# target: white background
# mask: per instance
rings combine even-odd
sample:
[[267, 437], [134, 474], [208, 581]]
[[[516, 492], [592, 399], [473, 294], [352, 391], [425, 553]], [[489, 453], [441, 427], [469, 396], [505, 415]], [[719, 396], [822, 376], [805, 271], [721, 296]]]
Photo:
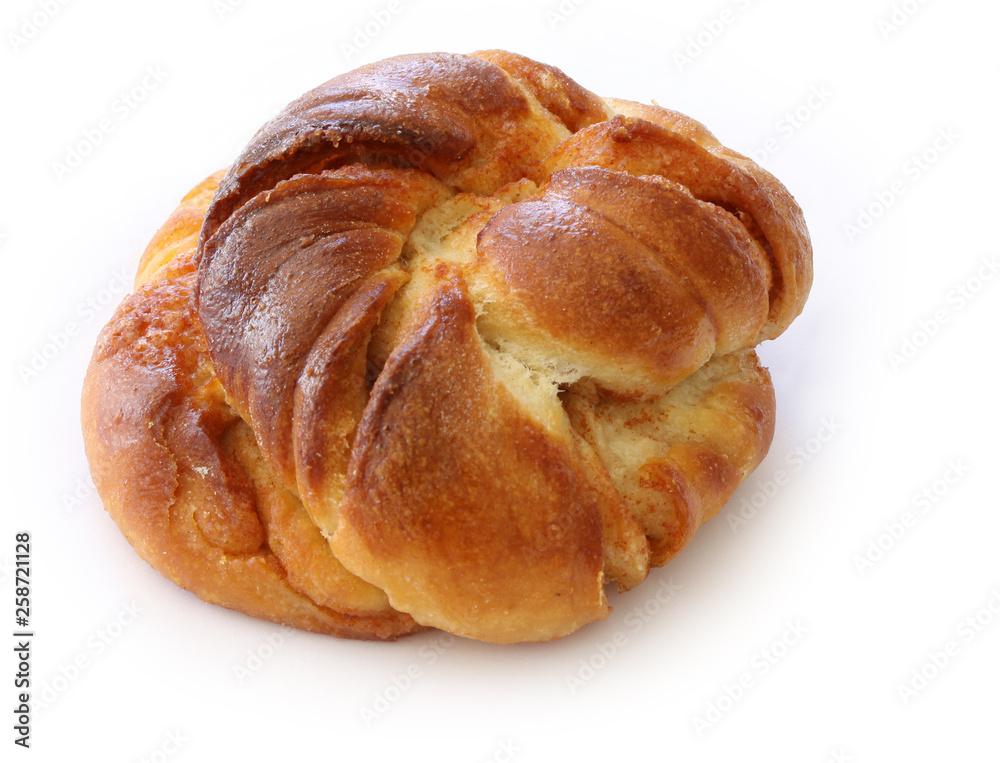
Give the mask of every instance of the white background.
[[[1000, 245], [997, 241], [998, 5], [990, 2], [736, 0], [702, 3], [611, 0], [483, 3], [411, 1], [358, 3], [185, 0], [163, 3], [6, 0], [0, 13], [0, 257], [3, 263], [3, 485], [0, 542], [0, 746], [14, 748], [14, 534], [31, 532], [32, 661], [32, 748], [16, 759], [129, 761], [292, 760], [550, 761], [627, 759], [703, 761], [1000, 761], [1000, 584], [996, 365]], [[804, 208], [815, 248], [815, 286], [804, 313], [785, 335], [760, 349], [778, 391], [778, 428], [769, 458], [678, 559], [630, 594], [613, 597], [613, 615], [557, 643], [500, 648], [425, 634], [392, 644], [357, 643], [286, 630], [208, 605], [167, 582], [134, 554], [103, 510], [89, 480], [78, 423], [80, 384], [96, 335], [128, 288], [144, 244], [192, 185], [233, 159], [258, 126], [300, 93], [353, 66], [399, 53], [504, 47], [557, 66], [598, 94], [662, 103], [704, 121], [724, 143], [757, 158], [786, 184]]]

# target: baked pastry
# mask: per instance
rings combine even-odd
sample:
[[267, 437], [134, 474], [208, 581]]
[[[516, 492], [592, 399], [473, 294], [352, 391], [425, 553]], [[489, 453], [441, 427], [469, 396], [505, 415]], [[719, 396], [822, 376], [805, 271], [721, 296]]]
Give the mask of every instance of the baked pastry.
[[94, 480], [108, 510], [138, 554], [164, 575], [207, 601], [295, 627], [347, 637], [391, 639], [429, 626], [495, 643], [556, 639], [608, 614], [607, 583], [627, 590], [674, 557], [766, 455], [774, 423], [773, 385], [752, 348], [781, 334], [802, 308], [811, 284], [811, 247], [800, 208], [774, 176], [721, 144], [699, 123], [665, 108], [597, 97], [554, 68], [504, 51], [399, 56], [343, 74], [299, 98], [261, 129], [231, 167], [196, 186], [156, 235], [142, 257], [135, 288], [100, 335], [84, 385], [83, 428]]

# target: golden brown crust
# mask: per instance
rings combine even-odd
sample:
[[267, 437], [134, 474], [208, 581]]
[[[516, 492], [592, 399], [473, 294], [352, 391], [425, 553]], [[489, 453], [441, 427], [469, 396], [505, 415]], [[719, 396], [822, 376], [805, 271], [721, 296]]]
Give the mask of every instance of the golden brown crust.
[[215, 367], [237, 410], [253, 427], [272, 466], [289, 485], [295, 482], [291, 436], [293, 408], [299, 376], [312, 371], [325, 344], [319, 340], [360, 284], [376, 279], [387, 293], [369, 306], [377, 323], [378, 311], [406, 277], [394, 265], [418, 213], [444, 192], [438, 183], [413, 170], [373, 171], [348, 167], [334, 172], [297, 176], [255, 196], [225, 221], [200, 249], [197, 307]]
[[812, 250], [801, 209], [779, 181], [752, 161], [720, 145], [711, 134], [697, 123], [668, 110], [653, 106], [634, 107], [627, 101], [614, 101], [623, 114], [574, 134], [547, 157], [544, 171], [550, 174], [566, 167], [592, 165], [635, 175], [656, 175], [680, 183], [698, 199], [731, 211], [758, 241], [770, 257], [768, 318], [758, 337], [758, 341], [778, 337], [801, 311], [812, 283]]
[[545, 640], [565, 635], [608, 612], [603, 590], [601, 514], [568, 446], [537, 422], [492, 373], [491, 363], [475, 331], [475, 312], [459, 278], [444, 271], [428, 292], [396, 350], [379, 377], [356, 436], [338, 530], [331, 541], [335, 552], [349, 567], [386, 590], [394, 606], [410, 613], [420, 622], [463, 635], [489, 635], [492, 642]]
[[800, 209], [778, 180], [718, 142], [700, 123], [660, 107], [598, 98], [553, 67], [501, 50], [469, 55], [433, 54], [395, 57], [335, 78], [294, 102], [259, 132], [231, 168], [195, 188], [151, 242], [140, 264], [136, 293], [126, 299], [98, 342], [84, 389], [84, 431], [94, 476], [107, 508], [140, 555], [171, 579], [209, 601], [297, 627], [359, 638], [393, 638], [428, 626], [495, 643], [555, 639], [609, 613], [604, 584], [628, 590], [678, 553], [765, 456], [773, 433], [774, 390], [752, 347], [779, 334], [801, 310], [811, 282], [811, 252]]
[[[509, 206], [495, 215], [479, 235], [480, 281], [487, 279], [490, 301], [487, 312], [489, 330], [527, 342], [551, 346], [550, 352], [573, 358], [584, 374], [624, 395], [660, 396], [718, 352], [723, 353], [751, 344], [767, 317], [768, 301], [763, 274], [767, 260], [757, 244], [731, 214], [697, 200], [684, 188], [658, 177], [636, 177], [595, 167], [576, 167], [557, 171], [534, 199]], [[549, 286], [558, 282], [557, 293]]]
[[609, 118], [613, 113], [604, 100], [582, 87], [559, 69], [511, 52], [499, 50], [477, 51], [471, 55], [494, 64], [508, 73], [531, 93], [544, 108], [572, 132]]
[[363, 160], [427, 171], [449, 184], [486, 194], [522, 177], [566, 134], [566, 129], [538, 118], [526, 91], [501, 68], [476, 57], [442, 53], [418, 55], [404, 55], [369, 64], [335, 78], [297, 99], [258, 132], [227, 174], [208, 214], [203, 236], [210, 237], [224, 220], [250, 198], [299, 173], [315, 173]]
[[[160, 231], [145, 258], [143, 280], [136, 292], [125, 300], [100, 336], [87, 374], [83, 395], [83, 430], [93, 478], [109, 513], [141, 556], [168, 578], [207, 601], [298, 628], [347, 637], [379, 639], [394, 638], [420, 628], [410, 617], [390, 609], [383, 593], [347, 572], [303, 524], [304, 509], [268, 469], [246, 427], [226, 401], [224, 392], [213, 372], [193, 310], [194, 256], [199, 226], [184, 223], [196, 217], [200, 224], [209, 199], [196, 192]], [[293, 567], [305, 545], [313, 546], [305, 573]], [[310, 584], [308, 576], [325, 578]]]

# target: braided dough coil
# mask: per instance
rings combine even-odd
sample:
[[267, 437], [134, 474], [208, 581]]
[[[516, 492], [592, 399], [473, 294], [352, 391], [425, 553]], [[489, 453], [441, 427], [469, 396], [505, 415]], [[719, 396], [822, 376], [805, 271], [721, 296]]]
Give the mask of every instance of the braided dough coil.
[[675, 556], [765, 456], [773, 433], [774, 391], [752, 348], [782, 332], [801, 310], [811, 283], [811, 247], [800, 209], [782, 184], [753, 162], [721, 145], [701, 124], [668, 109], [596, 97], [556, 69], [511, 53], [490, 50], [469, 55], [429, 54], [392, 58], [337, 77], [297, 100], [261, 129], [231, 167], [194, 188], [145, 250], [135, 287], [99, 338], [83, 389], [83, 429], [94, 478], [107, 509], [139, 554], [164, 575], [204, 599], [262, 618], [339, 636], [390, 639], [430, 626], [492, 643], [559, 638], [609, 613], [605, 584], [628, 590]]

